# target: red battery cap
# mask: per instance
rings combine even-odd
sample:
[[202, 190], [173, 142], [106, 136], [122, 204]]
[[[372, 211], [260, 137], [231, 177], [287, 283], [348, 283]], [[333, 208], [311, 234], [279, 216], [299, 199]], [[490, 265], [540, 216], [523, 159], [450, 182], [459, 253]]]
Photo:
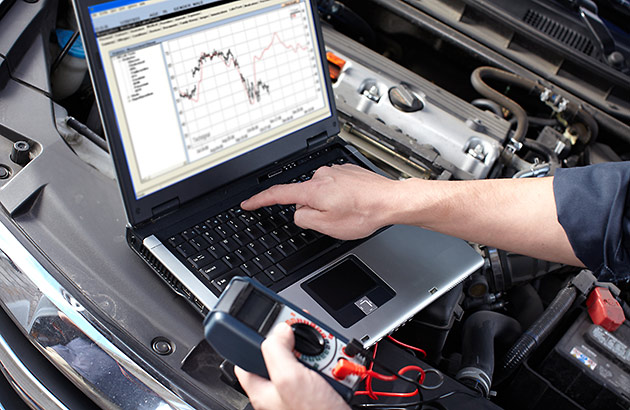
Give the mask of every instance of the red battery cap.
[[601, 326], [609, 332], [614, 332], [625, 320], [623, 309], [607, 288], [601, 287], [597, 287], [590, 294], [586, 302], [589, 314], [594, 324]]

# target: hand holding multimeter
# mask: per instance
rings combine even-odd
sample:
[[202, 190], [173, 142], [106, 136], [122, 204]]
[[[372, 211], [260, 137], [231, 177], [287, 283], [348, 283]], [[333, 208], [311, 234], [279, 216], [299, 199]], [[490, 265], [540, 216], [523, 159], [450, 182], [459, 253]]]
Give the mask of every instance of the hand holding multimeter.
[[357, 357], [348, 357], [344, 351], [348, 341], [312, 317], [254, 281], [247, 278], [238, 277], [233, 279], [229, 286], [223, 293], [212, 312], [206, 317], [204, 324], [206, 337], [210, 344], [219, 354], [243, 369], [261, 376], [268, 378], [267, 369], [260, 348], [262, 342], [277, 323], [285, 322], [293, 329], [295, 340], [295, 355], [303, 364], [321, 374], [332, 387], [348, 401], [360, 380], [358, 376], [349, 375], [342, 380], [336, 379], [332, 373], [340, 358], [360, 365], [363, 361]]

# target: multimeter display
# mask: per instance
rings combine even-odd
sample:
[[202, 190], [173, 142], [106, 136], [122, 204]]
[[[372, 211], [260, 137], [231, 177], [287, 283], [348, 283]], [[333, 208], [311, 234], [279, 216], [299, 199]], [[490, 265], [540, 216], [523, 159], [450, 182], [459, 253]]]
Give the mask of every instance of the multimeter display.
[[275, 303], [275, 302], [260, 292], [252, 291], [247, 297], [243, 304], [235, 315], [236, 318], [255, 331], [259, 331], [264, 322]]

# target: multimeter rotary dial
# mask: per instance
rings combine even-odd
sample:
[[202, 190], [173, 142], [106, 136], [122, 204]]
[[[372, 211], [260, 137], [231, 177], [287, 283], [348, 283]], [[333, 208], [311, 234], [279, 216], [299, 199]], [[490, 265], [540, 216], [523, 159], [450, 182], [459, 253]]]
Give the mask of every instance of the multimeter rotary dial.
[[295, 340], [295, 350], [304, 355], [311, 356], [317, 356], [324, 352], [326, 347], [326, 341], [321, 333], [316, 329], [310, 325], [305, 323], [295, 323], [291, 325], [293, 331]]
[[327, 366], [330, 360], [329, 356], [334, 352], [330, 345], [329, 337], [319, 328], [310, 323], [301, 321], [289, 321], [288, 323], [291, 327], [293, 331], [295, 340], [295, 351], [300, 355], [300, 359], [316, 368], [322, 368]]

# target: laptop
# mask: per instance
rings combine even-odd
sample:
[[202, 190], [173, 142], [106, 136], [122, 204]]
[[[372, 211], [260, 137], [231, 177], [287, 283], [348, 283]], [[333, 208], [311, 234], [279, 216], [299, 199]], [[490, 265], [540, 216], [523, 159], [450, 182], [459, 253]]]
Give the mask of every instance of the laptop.
[[116, 0], [74, 0], [92, 78], [128, 220], [127, 242], [175, 292], [202, 314], [208, 313], [233, 276], [251, 276], [347, 337], [361, 340], [366, 347], [381, 339], [482, 266], [482, 258], [461, 240], [414, 227], [392, 225], [361, 241], [341, 241], [295, 226], [292, 216], [296, 207], [278, 205], [248, 212], [238, 208], [241, 201], [276, 183], [304, 183], [320, 167], [351, 162], [375, 170], [368, 160], [337, 137], [339, 129], [315, 0]]

